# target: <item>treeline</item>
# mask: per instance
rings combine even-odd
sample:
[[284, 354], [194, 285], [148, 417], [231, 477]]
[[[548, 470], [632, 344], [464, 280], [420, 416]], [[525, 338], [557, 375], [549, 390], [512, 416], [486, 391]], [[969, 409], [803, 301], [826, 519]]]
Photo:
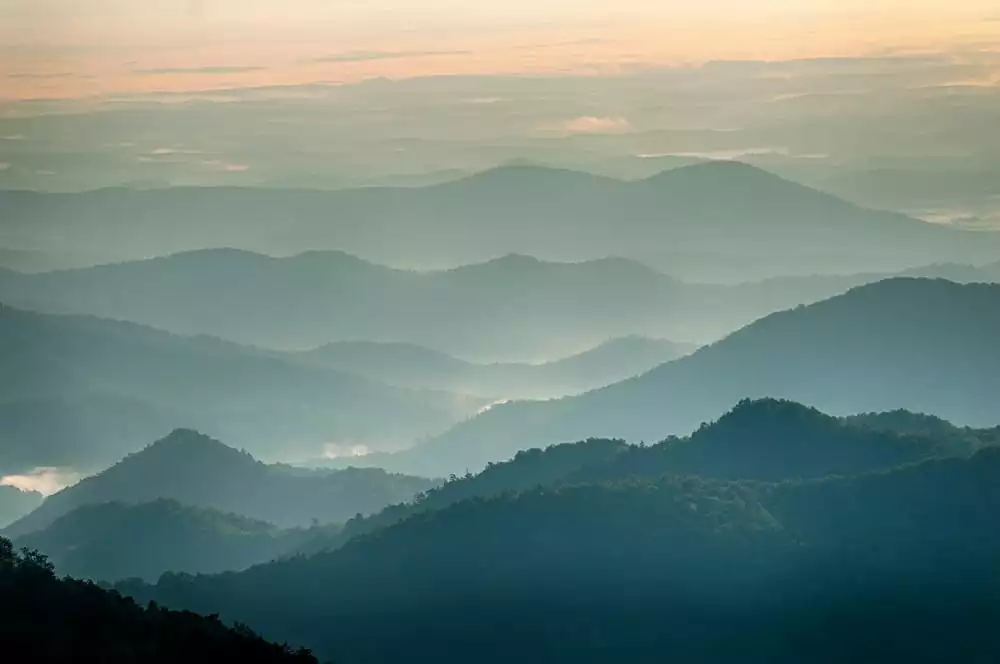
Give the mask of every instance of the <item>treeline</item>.
[[217, 616], [204, 617], [187, 611], [170, 611], [152, 603], [144, 609], [132, 600], [88, 582], [57, 578], [49, 561], [43, 556], [31, 550], [16, 552], [8, 539], [0, 538], [0, 645], [6, 661], [47, 663], [98, 662], [105, 664], [175, 664], [182, 661], [203, 662], [290, 663], [315, 664], [316, 660], [308, 650], [297, 650], [265, 641], [245, 626], [226, 627]]
[[551, 487], [613, 482], [638, 478], [657, 479], [667, 475], [689, 475], [714, 479], [776, 481], [857, 475], [936, 457], [967, 456], [984, 447], [1000, 443], [1000, 429], [976, 429], [956, 427], [941, 419], [900, 411], [839, 419], [786, 399], [743, 400], [719, 420], [705, 424], [688, 437], [671, 437], [653, 445], [632, 445], [620, 440], [596, 439], [518, 452], [509, 462], [489, 463], [481, 473], [450, 477], [443, 485], [420, 493], [414, 501], [391, 506], [373, 515], [353, 518], [342, 529], [322, 534], [304, 545], [303, 552], [311, 553], [340, 546], [353, 537], [386, 527], [411, 516], [443, 508], [466, 499], [491, 497], [546, 486]]

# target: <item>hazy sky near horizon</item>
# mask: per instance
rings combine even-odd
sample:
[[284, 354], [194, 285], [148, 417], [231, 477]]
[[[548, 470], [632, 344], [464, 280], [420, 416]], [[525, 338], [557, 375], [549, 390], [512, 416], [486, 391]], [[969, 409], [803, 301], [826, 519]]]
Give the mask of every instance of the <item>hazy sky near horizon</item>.
[[456, 74], [569, 74], [612, 73], [637, 67], [690, 65], [718, 59], [783, 59], [809, 57], [838, 57], [993, 48], [1000, 33], [1000, 9], [993, 0], [703, 0], [697, 3], [644, 0], [512, 0], [490, 3], [449, 0], [0, 0], [0, 100], [47, 99], [316, 83], [347, 83], [380, 76], [395, 78]]
[[1000, 7], [995, 0], [706, 0], [695, 3], [645, 0], [510, 0], [490, 3], [449, 0], [0, 0], [0, 189], [71, 191], [113, 186], [227, 185], [322, 188], [431, 184], [520, 160], [626, 178], [641, 177], [699, 159], [740, 159], [860, 203], [977, 227], [1000, 227]]

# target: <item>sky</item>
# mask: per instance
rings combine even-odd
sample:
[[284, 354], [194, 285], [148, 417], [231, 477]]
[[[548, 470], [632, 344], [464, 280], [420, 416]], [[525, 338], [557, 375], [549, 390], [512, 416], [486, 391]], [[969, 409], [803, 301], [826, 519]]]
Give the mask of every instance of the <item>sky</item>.
[[691, 64], [720, 59], [774, 59], [851, 56], [982, 47], [995, 44], [1000, 31], [1000, 9], [994, 1], [892, 0], [702, 0], [696, 3], [643, 0], [513, 0], [487, 3], [464, 0], [71, 0], [0, 0], [0, 100], [90, 97], [104, 95], [314, 83], [349, 83], [377, 76], [400, 77], [457, 74], [609, 73], [639, 66]]

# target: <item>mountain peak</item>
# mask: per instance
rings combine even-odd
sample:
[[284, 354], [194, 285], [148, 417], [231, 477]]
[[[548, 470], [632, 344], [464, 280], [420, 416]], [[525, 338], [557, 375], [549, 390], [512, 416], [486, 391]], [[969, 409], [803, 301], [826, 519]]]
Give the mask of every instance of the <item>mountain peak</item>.
[[615, 183], [621, 181], [589, 173], [567, 169], [528, 163], [512, 163], [498, 166], [456, 181], [445, 183], [437, 187], [466, 186], [470, 184], [489, 187], [493, 186], [505, 188], [512, 187], [538, 189], [547, 189], [553, 186], [585, 185], [597, 182], [608, 182]]
[[763, 184], [784, 184], [790, 186], [800, 186], [766, 170], [742, 161], [732, 160], [714, 160], [665, 170], [642, 181], [651, 184], [661, 184], [673, 181], [705, 181], [706, 183], [729, 187], [744, 182], [746, 186], [759, 186]]
[[506, 265], [513, 266], [536, 266], [545, 262], [537, 257], [526, 254], [511, 252], [488, 261], [484, 264]]
[[710, 427], [735, 428], [770, 426], [779, 425], [784, 427], [793, 422], [804, 423], [833, 422], [834, 418], [823, 413], [816, 409], [791, 400], [770, 398], [745, 399], [740, 402]]
[[163, 438], [151, 444], [142, 450], [126, 457], [119, 465], [138, 462], [175, 464], [186, 467], [224, 463], [228, 461], [256, 464], [260, 463], [248, 453], [231, 447], [209, 436], [189, 428], [178, 428]]
[[169, 260], [187, 260], [191, 261], [204, 259], [211, 260], [218, 260], [223, 259], [237, 261], [247, 260], [252, 261], [266, 261], [273, 257], [264, 254], [236, 247], [213, 247], [181, 251], [163, 256], [157, 258]]
[[218, 445], [225, 447], [224, 444], [196, 430], [188, 428], [176, 428], [166, 436], [152, 443], [149, 447], [166, 446]]
[[373, 262], [351, 253], [339, 250], [309, 250], [294, 255], [280, 258], [279, 260], [284, 260], [293, 261], [301, 263], [311, 263], [323, 265], [337, 263], [370, 268], [392, 269], [387, 266]]

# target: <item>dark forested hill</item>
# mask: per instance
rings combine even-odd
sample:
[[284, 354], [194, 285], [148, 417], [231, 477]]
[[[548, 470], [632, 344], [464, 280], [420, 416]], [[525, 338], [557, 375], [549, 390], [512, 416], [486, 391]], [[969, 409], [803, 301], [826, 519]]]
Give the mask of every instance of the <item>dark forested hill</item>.
[[167, 437], [128, 457], [106, 470], [47, 498], [38, 509], [9, 527], [4, 533], [14, 537], [45, 528], [59, 518], [83, 506], [110, 502], [139, 503], [171, 498], [184, 504], [238, 514], [285, 527], [310, 525], [313, 521], [328, 522], [342, 521], [361, 513], [372, 513], [385, 506], [407, 500], [437, 484], [434, 480], [390, 474], [376, 469], [350, 469], [338, 471], [314, 471], [261, 463], [249, 455], [193, 431], [177, 430]]
[[575, 480], [606, 481], [637, 477], [655, 478], [665, 474], [690, 475], [730, 480], [780, 481], [864, 474], [930, 458], [970, 454], [985, 444], [989, 432], [970, 433], [968, 439], [943, 438], [933, 432], [904, 434], [873, 428], [847, 418], [836, 418], [793, 402], [765, 399], [742, 402], [715, 422], [703, 426], [686, 438], [672, 438], [652, 446], [631, 447], [604, 466], [591, 466], [574, 476]]
[[846, 294], [813, 305], [771, 315], [694, 354], [662, 366], [639, 377], [575, 397], [545, 402], [516, 402], [497, 406], [395, 460], [402, 468], [458, 472], [480, 468], [488, 461], [509, 458], [516, 450], [583, 438], [593, 435], [651, 441], [687, 432], [719, 416], [736, 401], [749, 397], [778, 397], [800, 401], [838, 415], [900, 408], [937, 415], [962, 425], [995, 426], [998, 422], [996, 399], [1000, 392], [1000, 346], [996, 342], [996, 330], [1000, 328], [1000, 284], [961, 285], [941, 280], [894, 279], [856, 288]]
[[717, 274], [773, 275], [815, 270], [843, 272], [895, 269], [937, 261], [997, 260], [1000, 236], [950, 229], [895, 214], [865, 209], [738, 162], [714, 162], [670, 170], [646, 180], [627, 182], [567, 171], [527, 166], [507, 166], [451, 183], [421, 188], [375, 188], [332, 192], [221, 188], [175, 188], [163, 190], [110, 189], [76, 194], [0, 192], [0, 206], [6, 213], [0, 244], [52, 251], [72, 246], [79, 251], [133, 257], [220, 246], [293, 253], [313, 248], [338, 249], [396, 265], [452, 265], [489, 259], [507, 253], [528, 253], [556, 260], [579, 260], [615, 255], [659, 261], [657, 266], [668, 266], [682, 256], [688, 266], [699, 265], [702, 277]]
[[183, 661], [200, 662], [234, 662], [280, 664], [316, 664], [315, 658], [305, 650], [294, 651], [287, 647], [265, 642], [245, 626], [226, 627], [217, 618], [166, 610], [154, 605], [144, 609], [131, 600], [87, 582], [56, 578], [48, 561], [34, 552], [16, 553], [8, 540], [0, 538], [0, 637], [5, 660], [43, 664], [78, 662], [173, 664]]
[[82, 466], [86, 469], [98, 468], [181, 425], [237, 440], [256, 453], [309, 456], [321, 455], [324, 444], [344, 441], [377, 449], [404, 447], [419, 438], [442, 430], [476, 410], [485, 401], [437, 392], [405, 390], [349, 374], [272, 357], [255, 350], [204, 337], [181, 337], [133, 324], [90, 317], [40, 314], [0, 305], [0, 366], [5, 380], [0, 385], [0, 475], [40, 466]]
[[414, 500], [390, 506], [370, 516], [360, 516], [347, 522], [342, 529], [331, 532], [310, 533], [299, 549], [302, 554], [337, 548], [354, 537], [381, 529], [413, 516], [444, 508], [464, 500], [489, 498], [545, 486], [557, 486], [574, 481], [578, 476], [585, 477], [590, 473], [599, 473], [631, 448], [624, 441], [592, 439], [572, 444], [553, 445], [545, 449], [531, 449], [518, 452], [513, 459], [500, 463], [489, 463], [481, 473], [452, 476], [442, 485], [428, 490]]
[[767, 662], [992, 661], [1000, 652], [991, 621], [1000, 607], [995, 561], [1000, 549], [994, 521], [1000, 498], [1000, 450], [986, 449], [966, 459], [934, 459], [874, 474], [773, 484], [720, 482], [693, 478], [626, 481], [533, 490], [486, 499], [472, 499], [419, 515], [353, 540], [336, 551], [259, 566], [242, 573], [198, 578], [167, 574], [154, 588], [131, 587], [132, 592], [170, 605], [223, 613], [224, 617], [251, 622], [272, 638], [292, 639], [346, 660], [392, 662], [431, 658], [443, 662], [467, 661], [472, 651], [478, 661], [660, 661], [665, 652], [686, 662], [744, 661]]
[[268, 523], [210, 509], [186, 506], [170, 499], [139, 504], [109, 503], [84, 506], [60, 517], [43, 530], [27, 534], [14, 540], [15, 546], [39, 551], [48, 557], [59, 574], [77, 578], [104, 581], [138, 578], [154, 581], [165, 572], [209, 573], [244, 569], [254, 564], [265, 562], [291, 551], [304, 540], [307, 531], [300, 529], [283, 531]]
[[358, 534], [371, 532], [419, 513], [431, 512], [467, 499], [489, 498], [542, 486], [557, 487], [585, 483], [619, 482], [633, 478], [657, 479], [666, 475], [692, 475], [723, 480], [781, 481], [820, 478], [832, 475], [853, 476], [933, 458], [968, 456], [985, 447], [1000, 445], [1000, 430], [961, 429], [937, 418], [900, 411], [838, 419], [793, 402], [764, 399], [742, 402], [717, 421], [704, 426], [686, 438], [672, 437], [653, 445], [629, 445], [623, 441], [598, 439], [520, 451], [510, 461], [489, 464], [481, 473], [452, 476], [447, 482], [420, 495], [416, 501], [392, 506], [373, 515], [350, 520], [341, 531], [319, 534], [304, 544], [303, 552], [337, 547]]

